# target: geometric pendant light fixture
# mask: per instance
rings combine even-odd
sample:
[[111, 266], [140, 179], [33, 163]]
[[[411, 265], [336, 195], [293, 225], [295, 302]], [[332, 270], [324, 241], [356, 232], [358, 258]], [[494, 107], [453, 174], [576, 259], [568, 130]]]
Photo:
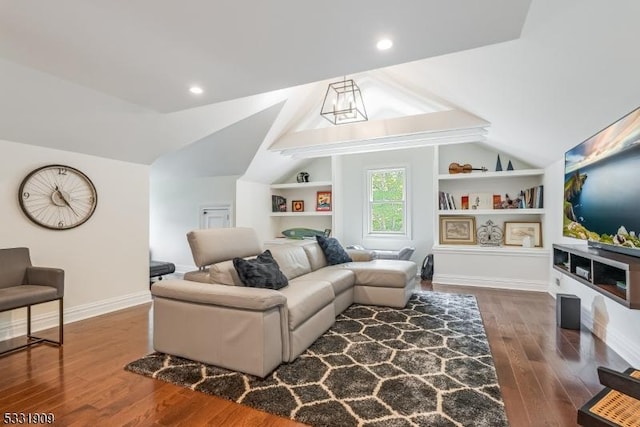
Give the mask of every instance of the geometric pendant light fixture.
[[321, 109], [321, 115], [335, 125], [363, 121], [368, 120], [360, 89], [352, 79], [347, 80], [345, 76], [345, 80], [329, 84]]

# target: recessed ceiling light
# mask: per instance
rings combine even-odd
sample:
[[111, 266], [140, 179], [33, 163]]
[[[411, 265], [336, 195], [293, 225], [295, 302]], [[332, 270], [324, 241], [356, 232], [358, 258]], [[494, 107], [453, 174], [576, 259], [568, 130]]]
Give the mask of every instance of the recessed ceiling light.
[[198, 95], [203, 93], [203, 89], [201, 87], [195, 86], [191, 86], [189, 89], [189, 91], [193, 94], [198, 94]]
[[389, 39], [387, 39], [386, 38], [378, 41], [377, 45], [376, 45], [379, 50], [385, 50], [389, 49], [393, 46], [393, 42]]

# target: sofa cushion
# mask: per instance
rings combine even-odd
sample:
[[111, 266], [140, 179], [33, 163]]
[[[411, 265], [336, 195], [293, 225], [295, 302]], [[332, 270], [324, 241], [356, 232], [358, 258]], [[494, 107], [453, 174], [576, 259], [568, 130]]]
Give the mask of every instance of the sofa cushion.
[[311, 269], [313, 272], [328, 265], [324, 253], [319, 245], [316, 241], [307, 241], [308, 243], [303, 246], [305, 252], [310, 263]]
[[309, 273], [299, 279], [309, 280], [326, 281], [331, 284], [335, 295], [337, 295], [354, 286], [355, 274], [350, 270], [336, 266], [330, 266], [310, 273]]
[[300, 245], [283, 244], [281, 245], [274, 245], [270, 247], [273, 257], [278, 263], [285, 276], [290, 280], [307, 273], [311, 272], [311, 266], [304, 250]]
[[[213, 264], [209, 268], [210, 282], [234, 286], [244, 286], [244, 283], [242, 282], [234, 265], [233, 260], [229, 260]], [[256, 259], [254, 257], [244, 259]]]
[[284, 274], [280, 271], [278, 264], [273, 258], [270, 251], [266, 250], [254, 259], [247, 260], [242, 258], [237, 257], [233, 259], [233, 264], [241, 281], [247, 286], [251, 287], [273, 289], [280, 289], [288, 285], [288, 281]]
[[328, 282], [313, 280], [306, 280], [306, 274], [305, 276], [294, 279], [289, 282], [289, 286], [280, 290], [287, 300], [287, 304], [289, 323], [289, 330], [295, 329], [322, 309], [333, 302], [334, 298], [334, 293], [331, 284]]
[[10, 287], [0, 288], [0, 311], [8, 310], [55, 299], [58, 297], [56, 288], [51, 286], [29, 285], [18, 285]]
[[355, 272], [355, 285], [365, 286], [403, 288], [409, 281], [414, 280], [417, 274], [417, 268], [415, 263], [411, 261], [401, 260], [374, 260], [366, 262], [356, 262], [341, 264], [340, 267]]
[[322, 236], [316, 236], [316, 239], [324, 254], [329, 265], [333, 265], [345, 263], [352, 261], [351, 257], [347, 253], [336, 238], [326, 238]]

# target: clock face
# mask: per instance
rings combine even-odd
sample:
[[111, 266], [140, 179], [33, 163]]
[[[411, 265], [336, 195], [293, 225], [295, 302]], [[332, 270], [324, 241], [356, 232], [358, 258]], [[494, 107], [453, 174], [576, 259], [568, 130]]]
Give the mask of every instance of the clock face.
[[74, 228], [84, 223], [92, 216], [97, 204], [97, 195], [95, 187], [89, 178], [79, 170], [68, 166], [60, 165], [48, 165], [33, 171], [24, 179], [19, 189], [18, 197], [21, 208], [28, 218], [35, 223], [48, 229], [63, 230]]

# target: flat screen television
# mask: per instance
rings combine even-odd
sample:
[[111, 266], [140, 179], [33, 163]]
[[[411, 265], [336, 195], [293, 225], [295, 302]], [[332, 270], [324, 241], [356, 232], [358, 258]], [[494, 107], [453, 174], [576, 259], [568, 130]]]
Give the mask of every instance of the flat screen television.
[[640, 107], [565, 153], [564, 212], [563, 236], [587, 240], [591, 246], [640, 257]]

